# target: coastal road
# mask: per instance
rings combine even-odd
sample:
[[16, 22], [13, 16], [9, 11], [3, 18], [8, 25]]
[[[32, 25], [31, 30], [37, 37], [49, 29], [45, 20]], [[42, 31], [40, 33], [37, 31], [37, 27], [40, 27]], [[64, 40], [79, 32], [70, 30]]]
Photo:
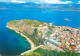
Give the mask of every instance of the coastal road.
[[25, 52], [20, 55], [23, 55], [27, 53], [31, 52], [37, 49], [38, 48], [43, 47], [43, 45], [39, 45], [39, 46], [32, 48], [32, 49]]

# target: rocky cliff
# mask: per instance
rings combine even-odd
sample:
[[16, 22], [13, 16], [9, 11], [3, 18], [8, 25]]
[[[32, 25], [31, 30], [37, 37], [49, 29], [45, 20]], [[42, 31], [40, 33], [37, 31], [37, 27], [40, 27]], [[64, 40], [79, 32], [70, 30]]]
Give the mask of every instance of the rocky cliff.
[[37, 28], [41, 25], [44, 26], [45, 25], [44, 22], [32, 20], [23, 19], [25, 20], [14, 20], [7, 23], [6, 27], [11, 28], [16, 31], [21, 32], [27, 32], [28, 34], [32, 34], [33, 33], [35, 28]]

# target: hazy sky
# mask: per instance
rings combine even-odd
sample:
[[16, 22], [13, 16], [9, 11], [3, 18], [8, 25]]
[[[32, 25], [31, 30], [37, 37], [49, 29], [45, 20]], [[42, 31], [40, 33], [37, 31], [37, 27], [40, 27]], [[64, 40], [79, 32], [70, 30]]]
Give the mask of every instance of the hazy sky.
[[0, 2], [14, 2], [21, 3], [30, 2], [43, 3], [49, 3], [60, 4], [64, 4], [75, 3], [79, 3], [80, 5], [80, 0], [0, 0]]

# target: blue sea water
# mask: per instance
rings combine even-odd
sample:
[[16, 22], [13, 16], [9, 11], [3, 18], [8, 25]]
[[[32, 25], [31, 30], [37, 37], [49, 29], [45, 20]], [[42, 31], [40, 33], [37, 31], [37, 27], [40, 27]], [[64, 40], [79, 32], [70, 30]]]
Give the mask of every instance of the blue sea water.
[[[10, 21], [13, 20], [28, 19], [42, 21], [49, 23], [54, 22], [54, 25], [61, 26], [67, 26], [75, 28], [80, 27], [80, 11], [61, 11], [47, 10], [0, 10], [0, 53], [4, 55], [18, 55], [23, 52], [28, 50], [27, 46], [28, 47], [30, 47], [30, 45], [28, 41], [27, 41], [18, 34], [17, 34], [12, 30], [6, 28], [7, 21], [8, 22]], [[71, 20], [73, 21], [67, 21], [63, 20], [66, 18]]]

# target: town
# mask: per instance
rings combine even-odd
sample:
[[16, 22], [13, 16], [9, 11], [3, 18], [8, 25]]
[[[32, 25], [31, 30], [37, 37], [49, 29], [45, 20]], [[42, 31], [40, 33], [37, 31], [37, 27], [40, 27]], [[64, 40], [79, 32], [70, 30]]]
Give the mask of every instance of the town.
[[[48, 25], [50, 26], [38, 27], [38, 30], [43, 32], [43, 33], [42, 37], [46, 39], [47, 41], [45, 43], [46, 45], [53, 49], [54, 49], [53, 47], [57, 46], [56, 47], [58, 48], [55, 48], [55, 49], [59, 49], [56, 51], [58, 51], [62, 50], [66, 48], [72, 51], [74, 51], [78, 53], [80, 53], [80, 37], [79, 33], [80, 35], [80, 30], [76, 28], [69, 27], [65, 26], [55, 26], [51, 23]], [[46, 23], [46, 25], [47, 25], [47, 24]]]
[[[80, 29], [78, 28], [74, 28], [66, 26], [56, 26], [52, 23], [47, 23], [40, 21], [32, 20], [25, 19], [21, 20], [14, 20], [7, 23], [6, 27], [10, 29], [12, 29], [18, 33], [18, 34], [22, 34], [20, 35], [24, 37], [28, 40], [29, 43], [30, 41], [31, 48], [32, 49], [21, 54], [22, 55], [29, 53], [39, 48], [41, 48], [45, 50], [51, 50], [56, 51], [61, 53], [62, 51], [64, 54], [65, 50], [66, 50], [77, 53], [80, 53], [80, 34], [79, 36], [80, 32]], [[30, 48], [29, 46], [28, 48]], [[17, 23], [14, 23], [15, 22]]]

